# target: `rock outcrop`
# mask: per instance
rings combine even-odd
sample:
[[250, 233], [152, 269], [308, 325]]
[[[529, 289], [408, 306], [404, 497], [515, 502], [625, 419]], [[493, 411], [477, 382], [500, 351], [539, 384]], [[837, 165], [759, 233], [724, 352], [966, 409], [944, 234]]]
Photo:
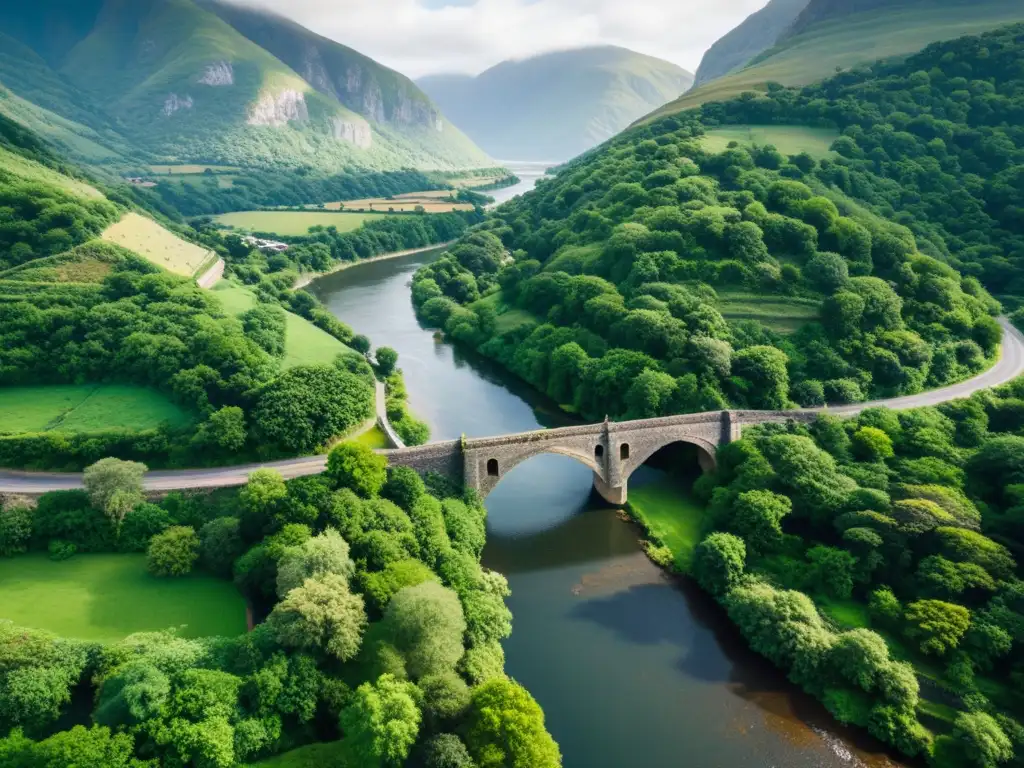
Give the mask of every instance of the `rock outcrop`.
[[176, 93], [172, 93], [165, 99], [162, 111], [165, 117], [170, 117], [180, 110], [185, 109], [191, 109], [194, 104], [192, 97], [188, 95], [181, 97]]
[[259, 98], [249, 109], [248, 124], [255, 126], [284, 127], [292, 121], [307, 122], [309, 117], [305, 96], [302, 92], [290, 88], [276, 92], [264, 91]]
[[213, 86], [230, 86], [234, 84], [234, 75], [233, 68], [230, 62], [224, 61], [220, 61], [211, 64], [206, 67], [202, 76], [197, 83]]
[[362, 149], [369, 149], [373, 143], [372, 131], [369, 124], [363, 120], [349, 120], [339, 117], [332, 117], [330, 122], [333, 138], [348, 142]]

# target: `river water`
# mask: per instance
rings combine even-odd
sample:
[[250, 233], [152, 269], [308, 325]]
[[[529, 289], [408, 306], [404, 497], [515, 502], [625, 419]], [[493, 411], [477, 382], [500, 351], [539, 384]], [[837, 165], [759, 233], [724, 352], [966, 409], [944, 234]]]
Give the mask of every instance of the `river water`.
[[[648, 561], [641, 550], [636, 529], [591, 493], [592, 472], [570, 458], [545, 454], [516, 467], [487, 498], [488, 534], [483, 564], [507, 575], [512, 591], [513, 635], [505, 644], [508, 673], [531, 691], [545, 710], [548, 727], [562, 748], [565, 768], [730, 768], [734, 766], [805, 768], [893, 765], [865, 735], [844, 730], [816, 703], [792, 687], [780, 673], [747, 648], [716, 604], [690, 584], [672, 582]], [[419, 325], [411, 306], [409, 284], [415, 269], [437, 256], [434, 252], [369, 263], [321, 278], [310, 287], [335, 315], [378, 344], [396, 348], [405, 375], [412, 411], [429, 423], [434, 439], [496, 435], [556, 425], [565, 421], [553, 405], [490, 363], [464, 354]]]

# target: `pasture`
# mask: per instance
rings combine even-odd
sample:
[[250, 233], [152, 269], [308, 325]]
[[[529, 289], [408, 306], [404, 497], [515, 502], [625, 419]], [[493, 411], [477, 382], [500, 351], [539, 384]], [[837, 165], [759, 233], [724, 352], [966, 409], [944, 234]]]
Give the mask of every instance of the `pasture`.
[[153, 220], [130, 211], [118, 222], [109, 227], [102, 235], [102, 239], [124, 247], [142, 256], [151, 262], [173, 273], [189, 277], [193, 276], [210, 256], [210, 251], [200, 246], [183, 240]]
[[779, 333], [791, 333], [806, 323], [817, 321], [820, 315], [820, 300], [815, 298], [806, 298], [751, 294], [740, 292], [719, 291], [718, 309], [727, 320], [756, 320], [768, 328]]
[[0, 168], [3, 172], [12, 174], [25, 180], [53, 185], [75, 196], [90, 199], [101, 199], [105, 196], [98, 190], [86, 183], [64, 175], [32, 160], [4, 149], [0, 147]]
[[109, 384], [85, 385], [44, 385], [0, 388], [0, 434], [16, 434], [36, 432], [89, 433], [110, 429], [123, 429], [138, 431], [154, 428], [166, 423], [174, 427], [185, 427], [194, 421], [191, 415], [157, 391], [133, 385]]
[[[302, 317], [286, 311], [285, 354], [281, 364], [285, 369], [301, 365], [329, 364], [340, 354], [350, 350], [347, 346]], [[221, 301], [227, 314], [239, 316], [256, 305], [257, 300], [254, 294], [247, 288], [222, 280], [214, 288], [214, 293]]]
[[51, 631], [65, 637], [96, 641], [115, 641], [135, 632], [160, 630], [185, 625], [181, 633], [185, 638], [216, 635], [234, 636], [246, 632], [246, 613], [244, 600], [232, 582], [202, 575], [179, 578], [158, 578], [147, 572], [143, 554], [81, 554], [57, 563], [41, 553], [0, 559], [0, 619], [8, 619], [18, 625]]
[[839, 134], [836, 130], [798, 126], [764, 126], [742, 125], [715, 129], [707, 132], [701, 141], [706, 150], [717, 152], [724, 151], [733, 140], [744, 146], [758, 146], [773, 145], [783, 154], [788, 156], [805, 152], [817, 159], [833, 155], [830, 148]]
[[356, 229], [369, 219], [387, 214], [329, 211], [244, 211], [224, 214], [215, 217], [215, 221], [225, 226], [240, 230], [271, 233], [286, 236], [300, 236], [308, 234], [309, 229], [314, 226], [334, 227], [340, 232], [348, 232]]
[[473, 210], [473, 204], [456, 201], [453, 197], [455, 193], [450, 190], [435, 190], [429, 191], [399, 194], [389, 198], [371, 198], [325, 203], [324, 209], [330, 211], [343, 210], [347, 211], [396, 212], [414, 212], [417, 207], [422, 207], [426, 213], [443, 213], [461, 210]]

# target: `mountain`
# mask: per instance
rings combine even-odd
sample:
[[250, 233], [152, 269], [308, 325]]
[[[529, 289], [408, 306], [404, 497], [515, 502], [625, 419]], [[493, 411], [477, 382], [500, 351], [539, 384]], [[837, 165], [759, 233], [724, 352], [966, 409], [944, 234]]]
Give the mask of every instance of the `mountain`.
[[808, 0], [771, 0], [764, 8], [748, 17], [745, 21], [714, 43], [704, 56], [695, 76], [694, 87], [700, 86], [745, 65], [756, 56], [774, 45], [779, 38], [791, 25], [808, 4]]
[[774, 45], [757, 55], [742, 68], [696, 87], [678, 99], [653, 112], [647, 119], [652, 119], [710, 102], [727, 99], [746, 91], [764, 91], [769, 81], [791, 86], [811, 84], [841, 70], [883, 59], [910, 55], [931, 43], [984, 32], [1005, 24], [1024, 20], [1024, 4], [1019, 0], [811, 0], [788, 29], [780, 35]]
[[422, 78], [416, 83], [479, 145], [492, 156], [503, 159], [562, 160], [573, 157], [613, 136], [638, 117], [684, 92], [693, 81], [692, 74], [668, 62], [618, 47], [602, 46], [550, 53], [523, 60], [503, 62], [477, 76], [439, 75]]
[[[65, 0], [41, 0], [28, 6], [0, 8], [0, 83], [23, 102], [20, 114], [0, 97], [0, 111], [26, 123], [53, 124], [56, 118], [72, 123], [63, 129], [124, 156], [126, 143], [148, 157], [252, 167], [311, 165], [326, 171], [356, 166], [379, 169], [404, 167], [447, 168], [490, 166], [491, 161], [450, 123], [412, 82], [360, 55], [282, 18], [195, 0], [88, 0], [74, 5]], [[73, 155], [87, 155], [71, 136], [56, 136]], [[362, 84], [362, 89], [337, 87], [353, 81]]]

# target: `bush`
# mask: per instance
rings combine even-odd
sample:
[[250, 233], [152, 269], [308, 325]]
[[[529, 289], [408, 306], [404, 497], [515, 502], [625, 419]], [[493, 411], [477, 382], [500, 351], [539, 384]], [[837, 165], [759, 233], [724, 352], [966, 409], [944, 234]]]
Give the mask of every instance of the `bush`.
[[28, 503], [20, 500], [9, 500], [0, 505], [0, 556], [7, 557], [26, 552], [32, 535], [33, 515], [33, 509]]
[[51, 560], [60, 561], [68, 559], [77, 553], [77, 546], [73, 543], [57, 539], [49, 541], [48, 550], [49, 556]]
[[138, 506], [126, 515], [118, 532], [118, 550], [125, 552], [145, 552], [151, 538], [167, 529], [173, 523], [170, 514], [158, 505], [145, 503]]
[[738, 583], [744, 572], [746, 557], [746, 548], [743, 540], [736, 536], [726, 533], [711, 533], [697, 546], [694, 558], [694, 572], [699, 584], [714, 596], [723, 597]]
[[81, 490], [47, 492], [39, 498], [33, 520], [33, 540], [43, 547], [50, 539], [59, 539], [74, 543], [79, 552], [109, 552], [114, 550], [115, 532], [110, 520], [103, 512], [92, 507], [88, 495]]
[[147, 552], [147, 567], [150, 573], [159, 576], [183, 576], [189, 574], [199, 555], [200, 540], [194, 529], [184, 526], [172, 526], [151, 539]]
[[219, 517], [205, 524], [200, 530], [200, 555], [203, 566], [211, 573], [225, 578], [231, 575], [234, 562], [243, 552], [244, 546], [239, 530], [241, 521], [235, 517]]
[[326, 474], [336, 488], [349, 488], [364, 497], [371, 498], [379, 494], [387, 479], [387, 460], [367, 447], [357, 443], [341, 443], [329, 452]]

